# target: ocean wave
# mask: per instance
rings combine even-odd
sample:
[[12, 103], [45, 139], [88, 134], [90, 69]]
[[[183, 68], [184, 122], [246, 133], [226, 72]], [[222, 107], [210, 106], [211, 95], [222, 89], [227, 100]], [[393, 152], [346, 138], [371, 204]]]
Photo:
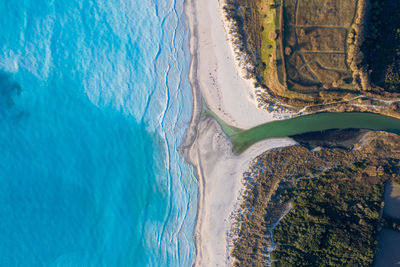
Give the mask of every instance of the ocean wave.
[[[127, 266], [190, 266], [195, 254], [193, 235], [197, 203], [197, 186], [192, 167], [188, 165], [178, 151], [191, 117], [192, 99], [188, 76], [189, 62], [188, 29], [183, 18], [184, 0], [168, 1], [62, 1], [26, 0], [23, 5], [11, 2], [2, 11], [13, 10], [12, 15], [6, 14], [0, 24], [6, 33], [0, 39], [0, 69], [13, 71], [17, 83], [21, 85], [22, 93], [15, 101], [15, 107], [27, 114], [20, 122], [14, 118], [0, 119], [3, 130], [0, 134], [0, 144], [4, 149], [0, 154], [4, 160], [0, 177], [0, 188], [7, 188], [22, 198], [17, 201], [9, 195], [0, 201], [0, 205], [11, 206], [8, 219], [0, 213], [0, 217], [11, 232], [0, 230], [0, 252], [0, 261], [15, 265], [40, 265]], [[11, 225], [31, 230], [33, 234], [21, 233]], [[24, 258], [11, 258], [22, 252]], [[14, 246], [6, 246], [6, 241], [13, 242]], [[21, 213], [23, 206], [27, 211], [26, 215]], [[29, 252], [29, 246], [34, 246], [33, 252]]]

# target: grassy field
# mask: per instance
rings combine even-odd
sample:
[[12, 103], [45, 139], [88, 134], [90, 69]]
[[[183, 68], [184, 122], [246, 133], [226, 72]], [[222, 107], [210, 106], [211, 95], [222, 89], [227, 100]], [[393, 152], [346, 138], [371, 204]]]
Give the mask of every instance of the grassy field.
[[322, 90], [336, 89], [344, 86], [348, 89], [354, 89], [351, 82], [352, 78], [351, 73], [346, 62], [346, 40], [355, 15], [357, 0], [317, 0], [305, 1], [289, 0], [284, 2], [285, 26], [284, 42], [286, 62], [288, 71], [289, 90], [298, 91], [305, 93], [315, 93]]
[[274, 69], [271, 65], [271, 60], [272, 56], [276, 54], [276, 49], [277, 47], [275, 38], [277, 29], [276, 14], [277, 8], [271, 8], [271, 6], [275, 4], [275, 0], [268, 0], [264, 1], [256, 1], [257, 7], [259, 11], [260, 22], [261, 32], [261, 38], [260, 53], [262, 62], [260, 71], [264, 77], [268, 77], [270, 72]]

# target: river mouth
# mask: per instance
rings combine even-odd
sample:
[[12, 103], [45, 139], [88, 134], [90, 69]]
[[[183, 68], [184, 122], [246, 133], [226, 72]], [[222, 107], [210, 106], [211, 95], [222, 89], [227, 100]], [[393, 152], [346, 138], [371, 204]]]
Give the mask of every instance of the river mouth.
[[[320, 113], [293, 118], [285, 120], [269, 122], [247, 130], [241, 130], [235, 129], [232, 131], [223, 131], [228, 135], [232, 142], [233, 146], [233, 152], [239, 154], [243, 152], [252, 145], [262, 140], [270, 138], [287, 137], [306, 133], [330, 130], [335, 129], [365, 129], [369, 130], [390, 132], [400, 134], [400, 119], [373, 113], [346, 112], [344, 113]], [[226, 125], [222, 128], [226, 129]]]

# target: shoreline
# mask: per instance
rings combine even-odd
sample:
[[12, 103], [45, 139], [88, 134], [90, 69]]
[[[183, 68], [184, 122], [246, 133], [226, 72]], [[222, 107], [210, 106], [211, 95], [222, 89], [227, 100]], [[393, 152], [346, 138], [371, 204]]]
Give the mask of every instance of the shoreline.
[[232, 153], [232, 145], [227, 137], [222, 131], [220, 126], [212, 117], [202, 117], [199, 123], [199, 134], [190, 152], [190, 158], [193, 164], [196, 166], [199, 184], [199, 193], [198, 212], [196, 222], [195, 231], [196, 253], [195, 266], [231, 266], [231, 261], [229, 251], [231, 246], [232, 216], [236, 210], [241, 199], [241, 193], [244, 189], [243, 178], [243, 173], [248, 170], [252, 161], [259, 155], [270, 149], [296, 144], [296, 142], [288, 138], [270, 139], [258, 143], [242, 154], [236, 155]]
[[[222, 10], [223, 0], [205, 0], [203, 1], [185, 0], [185, 12], [190, 32], [190, 45], [191, 61], [189, 77], [191, 81], [194, 98], [194, 106], [199, 107], [199, 103], [203, 103], [209, 109], [216, 113], [218, 117], [230, 125], [243, 129], [247, 129], [273, 120], [282, 119], [285, 114], [278, 112], [270, 112], [257, 107], [256, 91], [252, 80], [248, 80], [244, 78], [244, 70], [240, 67], [240, 63], [235, 57], [234, 47], [231, 41], [231, 35], [225, 30], [228, 22], [224, 15]], [[207, 21], [207, 23], [199, 23], [199, 21]]]
[[[293, 140], [286, 138], [264, 140], [253, 146], [241, 155], [233, 155], [231, 143], [215, 119], [208, 116], [201, 116], [203, 109], [206, 107], [216, 113], [220, 118], [234, 126], [246, 129], [269, 121], [276, 120], [273, 113], [257, 108], [255, 97], [255, 91], [250, 81], [242, 78], [242, 73], [234, 58], [233, 48], [225, 29], [225, 20], [223, 16], [220, 1], [210, 0], [199, 1], [195, 0], [186, 0], [184, 9], [190, 32], [190, 62], [189, 75], [193, 96], [193, 114], [183, 143], [180, 149], [188, 163], [195, 167], [198, 180], [199, 191], [194, 237], [196, 252], [194, 266], [222, 266], [230, 265], [229, 254], [229, 235], [232, 225], [230, 219], [240, 198], [240, 194], [243, 189], [243, 173], [250, 167], [250, 162], [260, 154], [269, 149], [296, 144]], [[197, 21], [209, 21], [204, 25], [200, 25]]]

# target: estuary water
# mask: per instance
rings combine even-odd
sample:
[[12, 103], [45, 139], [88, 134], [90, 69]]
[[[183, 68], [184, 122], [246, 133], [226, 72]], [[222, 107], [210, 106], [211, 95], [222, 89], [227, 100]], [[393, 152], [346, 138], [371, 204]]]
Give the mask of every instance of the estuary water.
[[13, 1], [0, 0], [0, 266], [190, 266], [195, 255], [193, 233], [197, 204], [197, 185], [193, 170], [178, 152], [191, 116], [192, 98], [188, 77], [189, 57], [188, 44], [189, 34], [183, 11], [183, 0], [35, 0]]
[[238, 129], [225, 124], [219, 120], [224, 130], [231, 139], [233, 143], [233, 150], [238, 153], [242, 153], [246, 149], [255, 143], [264, 139], [271, 138], [292, 136], [312, 132], [323, 131], [331, 129], [365, 129], [379, 131], [385, 131], [400, 134], [400, 120], [394, 117], [371, 113], [352, 112], [336, 113], [327, 113], [319, 113], [297, 117], [289, 119], [269, 122], [247, 130]]

